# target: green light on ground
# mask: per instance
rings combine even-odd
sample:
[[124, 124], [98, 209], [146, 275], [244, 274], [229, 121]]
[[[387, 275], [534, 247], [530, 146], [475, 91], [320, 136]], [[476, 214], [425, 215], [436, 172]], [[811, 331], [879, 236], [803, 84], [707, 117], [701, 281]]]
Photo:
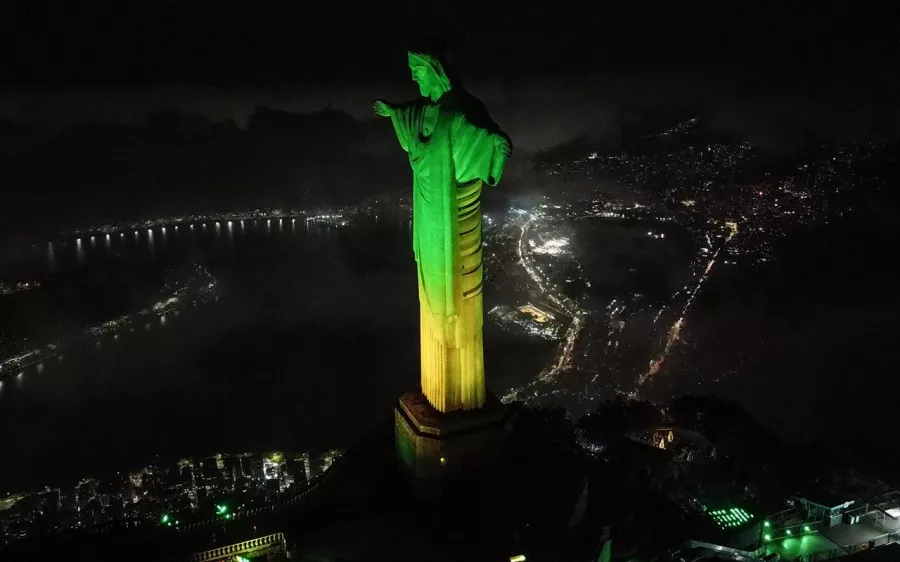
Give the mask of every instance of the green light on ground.
[[767, 534], [764, 535], [764, 540], [767, 541], [771, 541], [771, 535], [767, 533]]
[[786, 535], [792, 535], [792, 531], [789, 529], [786, 530]]
[[725, 509], [720, 509], [708, 511], [708, 513], [720, 526], [729, 527], [739, 527], [751, 520], [754, 517], [743, 509], [736, 507]]
[[804, 532], [810, 532], [811, 530], [810, 526], [808, 525], [804, 525], [803, 528]]
[[223, 515], [227, 513], [228, 509], [227, 505], [218, 505], [217, 503], [216, 508], [216, 514], [219, 515]]
[[168, 523], [170, 518], [169, 514], [164, 514], [162, 517], [161, 521], [163, 524]]
[[768, 527], [767, 528], [771, 526], [770, 522], [768, 521], [764, 521], [764, 527]]

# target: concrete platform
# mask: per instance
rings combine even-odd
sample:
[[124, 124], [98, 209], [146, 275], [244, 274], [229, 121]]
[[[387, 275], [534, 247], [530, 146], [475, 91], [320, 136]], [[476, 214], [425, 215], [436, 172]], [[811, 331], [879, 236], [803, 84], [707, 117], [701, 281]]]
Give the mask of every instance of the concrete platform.
[[399, 463], [412, 478], [421, 499], [438, 499], [454, 487], [454, 483], [464, 481], [471, 483], [482, 475], [486, 478], [490, 477], [489, 473], [503, 456], [507, 433], [507, 412], [505, 406], [495, 397], [489, 394], [485, 406], [480, 409], [442, 413], [434, 409], [421, 392], [414, 391], [403, 394], [395, 410], [395, 442]]

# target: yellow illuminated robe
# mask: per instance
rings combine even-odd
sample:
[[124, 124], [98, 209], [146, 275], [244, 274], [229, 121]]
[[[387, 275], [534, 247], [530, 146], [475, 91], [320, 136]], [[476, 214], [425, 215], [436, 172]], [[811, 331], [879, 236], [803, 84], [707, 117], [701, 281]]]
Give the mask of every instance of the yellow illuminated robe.
[[426, 137], [421, 133], [426, 106], [433, 102], [423, 100], [393, 109], [391, 118], [400, 144], [408, 153], [413, 175], [413, 247], [418, 269], [421, 328], [421, 381], [423, 393], [435, 409], [442, 412], [482, 407], [485, 399], [483, 352], [483, 279], [481, 195], [482, 184], [496, 185], [500, 180], [509, 150], [508, 138], [490, 120], [480, 103], [464, 94], [456, 97], [452, 91], [433, 104], [438, 109], [432, 134]]

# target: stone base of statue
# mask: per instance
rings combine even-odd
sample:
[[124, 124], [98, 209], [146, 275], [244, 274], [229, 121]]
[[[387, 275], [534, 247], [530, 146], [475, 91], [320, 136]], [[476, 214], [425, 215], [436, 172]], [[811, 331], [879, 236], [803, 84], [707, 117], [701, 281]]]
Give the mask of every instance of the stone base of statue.
[[395, 435], [396, 449], [400, 466], [411, 478], [420, 498], [426, 500], [437, 500], [449, 494], [479, 487], [496, 477], [495, 470], [504, 459], [508, 429], [506, 407], [489, 392], [483, 408], [443, 413], [435, 410], [420, 391], [404, 393], [395, 409]]

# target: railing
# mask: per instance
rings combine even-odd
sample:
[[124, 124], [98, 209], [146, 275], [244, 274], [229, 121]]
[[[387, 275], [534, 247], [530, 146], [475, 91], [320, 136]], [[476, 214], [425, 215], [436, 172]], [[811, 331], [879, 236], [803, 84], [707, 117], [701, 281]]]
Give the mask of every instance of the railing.
[[900, 532], [891, 532], [874, 538], [864, 543], [838, 547], [825, 551], [821, 551], [805, 555], [792, 559], [793, 562], [822, 562], [859, 553], [893, 543], [900, 542]]
[[805, 559], [799, 559], [803, 562], [818, 562], [828, 560], [840, 556], [846, 556], [887, 545], [893, 543], [900, 542], [900, 533], [894, 532], [878, 536], [864, 543], [845, 546], [843, 549], [835, 549], [831, 551], [816, 553]]
[[691, 540], [680, 546], [673, 554], [677, 554], [681, 551], [698, 549], [704, 552], [703, 558], [710, 554], [727, 556], [730, 560], [745, 562], [762, 562], [762, 559], [754, 553], [710, 543]]
[[211, 560], [216, 560], [225, 557], [232, 557], [267, 548], [275, 544], [281, 551], [286, 551], [286, 544], [283, 533], [277, 533], [234, 544], [213, 549], [193, 555], [191, 559], [194, 562], [203, 562]]

